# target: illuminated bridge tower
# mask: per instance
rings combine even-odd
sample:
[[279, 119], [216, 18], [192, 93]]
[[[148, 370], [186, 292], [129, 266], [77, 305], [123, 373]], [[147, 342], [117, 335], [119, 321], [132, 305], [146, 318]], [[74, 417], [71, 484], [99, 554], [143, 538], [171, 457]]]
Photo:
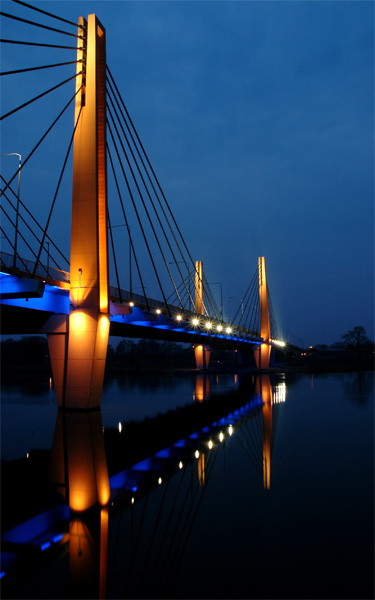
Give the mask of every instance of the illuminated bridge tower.
[[[204, 301], [203, 278], [203, 261], [196, 261], [195, 266], [195, 312], [200, 315], [204, 316]], [[208, 369], [211, 353], [211, 348], [206, 345], [195, 345], [194, 347], [196, 364], [198, 370]]]
[[270, 342], [270, 322], [268, 300], [267, 285], [265, 261], [265, 257], [259, 257], [258, 260], [259, 288], [260, 310], [260, 317], [261, 321], [260, 328], [260, 335], [263, 341], [259, 349], [255, 351], [255, 356], [257, 367], [260, 369], [269, 369], [271, 347]]
[[100, 406], [109, 331], [108, 265], [107, 232], [106, 127], [106, 98], [105, 73], [106, 67], [105, 44], [105, 31], [95, 15], [89, 15], [88, 20], [80, 17], [78, 34], [82, 37], [82, 31], [88, 31], [78, 42], [78, 59], [77, 72], [83, 71], [77, 78], [77, 91], [75, 113], [76, 128], [74, 142], [70, 272], [70, 313], [65, 322], [61, 321], [49, 330], [48, 339], [55, 387], [59, 407], [78, 409], [92, 409]]

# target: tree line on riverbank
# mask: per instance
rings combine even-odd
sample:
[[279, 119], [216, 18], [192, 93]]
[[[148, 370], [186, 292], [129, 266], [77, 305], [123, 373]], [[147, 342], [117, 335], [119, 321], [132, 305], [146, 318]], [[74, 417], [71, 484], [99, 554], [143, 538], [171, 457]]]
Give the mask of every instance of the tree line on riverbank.
[[[190, 369], [195, 368], [194, 353], [191, 346], [172, 342], [161, 342], [153, 340], [142, 340], [136, 341], [123, 338], [116, 346], [109, 345], [107, 354], [106, 371], [108, 375], [123, 372], [136, 372], [175, 369]], [[361, 326], [357, 326], [341, 336], [341, 341], [331, 345], [318, 345], [314, 347], [310, 347], [299, 354], [277, 350], [275, 354], [275, 363], [290, 366], [323, 367], [327, 370], [331, 367], [346, 369], [374, 369], [374, 344], [367, 336], [365, 329]], [[25, 336], [18, 340], [11, 338], [1, 341], [0, 349], [2, 377], [6, 377], [8, 373], [13, 372], [31, 371], [36, 372], [51, 372], [47, 339], [45, 336]], [[210, 366], [218, 369], [227, 367], [231, 363], [235, 366], [236, 356], [234, 351], [213, 350]]]

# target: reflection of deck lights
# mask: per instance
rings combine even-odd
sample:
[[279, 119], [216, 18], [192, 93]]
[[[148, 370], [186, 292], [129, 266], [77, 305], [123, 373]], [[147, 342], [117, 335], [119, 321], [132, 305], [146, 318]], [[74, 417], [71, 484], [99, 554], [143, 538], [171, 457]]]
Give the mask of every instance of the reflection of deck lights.
[[121, 434], [122, 430], [122, 424], [120, 421], [118, 424], [118, 430]]
[[219, 439], [221, 443], [224, 439], [224, 435], [222, 431], [221, 431], [219, 435]]
[[195, 452], [195, 458], [199, 458], [199, 452], [197, 449]]
[[158, 483], [160, 486], [162, 482], [162, 478], [160, 476], [158, 479]]
[[212, 440], [209, 440], [208, 446], [210, 450], [211, 449], [213, 448], [213, 444]]
[[233, 426], [231, 425], [229, 425], [228, 432], [230, 436], [233, 434]]
[[273, 397], [272, 399], [273, 403], [277, 404], [282, 403], [286, 401], [286, 387], [285, 382], [281, 382], [283, 383], [279, 383], [273, 391]]
[[180, 460], [178, 467], [179, 465], [179, 469], [182, 469], [183, 468], [183, 464]]
[[135, 499], [133, 496], [131, 499], [131, 504], [134, 504], [135, 500]]

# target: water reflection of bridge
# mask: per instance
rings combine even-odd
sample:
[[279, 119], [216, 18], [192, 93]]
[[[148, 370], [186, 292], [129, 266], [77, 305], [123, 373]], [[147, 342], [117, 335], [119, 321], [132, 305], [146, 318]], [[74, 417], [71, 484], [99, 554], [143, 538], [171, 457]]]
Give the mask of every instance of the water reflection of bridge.
[[[270, 488], [271, 454], [275, 429], [272, 424], [281, 394], [286, 398], [282, 384], [273, 389], [267, 375], [239, 382], [238, 393], [224, 393], [204, 402], [198, 402], [141, 423], [120, 424], [117, 430], [103, 430], [100, 411], [76, 412], [59, 411], [55, 428], [54, 440], [49, 462], [50, 485], [28, 491], [30, 504], [36, 492], [41, 497], [52, 484], [61, 499], [41, 514], [33, 514], [32, 518], [8, 530], [2, 537], [2, 585], [5, 592], [19, 586], [21, 581], [69, 552], [70, 597], [106, 597], [108, 565], [124, 570], [122, 597], [149, 597], [142, 594], [166, 594], [182, 560], [218, 454], [229, 451], [228, 441], [240, 444], [259, 473], [265, 488]], [[160, 505], [153, 522], [149, 521], [147, 509], [150, 494], [159, 489]], [[8, 489], [9, 465], [4, 470], [3, 489]], [[12, 494], [22, 493], [22, 481], [12, 488]], [[32, 454], [25, 465], [31, 469], [34, 458]], [[4, 512], [3, 527], [8, 522]]]

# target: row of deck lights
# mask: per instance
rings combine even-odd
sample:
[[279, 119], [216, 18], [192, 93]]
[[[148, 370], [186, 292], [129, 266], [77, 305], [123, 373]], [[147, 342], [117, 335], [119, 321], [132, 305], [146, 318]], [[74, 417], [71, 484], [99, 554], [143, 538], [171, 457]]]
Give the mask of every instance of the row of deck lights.
[[[222, 324], [215, 325], [217, 333], [224, 333], [228, 335], [236, 333], [233, 330], [230, 326], [223, 326]], [[201, 326], [201, 320], [196, 317], [191, 319], [191, 324], [195, 327]], [[203, 326], [208, 330], [214, 329], [214, 324], [210, 321], [206, 321]], [[279, 346], [286, 346], [285, 342], [277, 340], [272, 339], [271, 342], [272, 343]], [[180, 323], [183, 319], [182, 315], [178, 314], [175, 318]], [[156, 309], [156, 314], [160, 315], [162, 313], [161, 309]], [[130, 301], [128, 306], [133, 307], [134, 306], [134, 302]]]
[[[229, 335], [233, 333], [233, 329], [229, 326], [225, 327], [219, 323], [216, 327], [216, 331], [220, 333], [224, 332]], [[200, 319], [196, 317], [191, 319], [191, 323], [194, 327], [198, 327], [201, 323]], [[208, 330], [214, 329], [214, 324], [210, 321], [206, 321], [204, 327]], [[178, 322], [180, 322], [183, 320], [183, 316], [179, 314], [175, 317]], [[156, 314], [160, 315], [162, 313], [161, 309], [156, 309]], [[130, 307], [134, 307], [135, 305], [133, 301], [130, 301], [129, 304]]]

